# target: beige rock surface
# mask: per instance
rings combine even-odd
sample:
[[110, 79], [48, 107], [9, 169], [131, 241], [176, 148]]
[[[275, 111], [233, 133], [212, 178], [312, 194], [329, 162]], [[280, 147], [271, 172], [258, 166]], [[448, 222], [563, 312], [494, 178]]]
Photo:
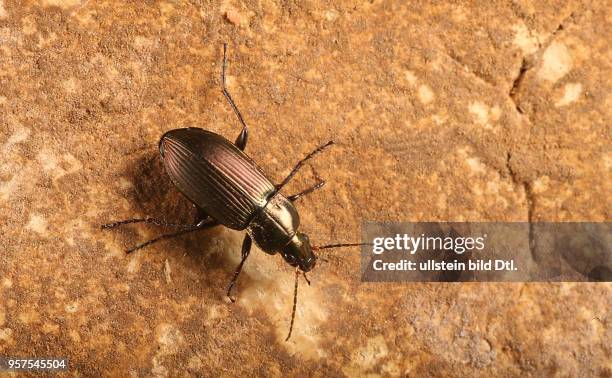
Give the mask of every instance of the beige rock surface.
[[[0, 1], [0, 355], [70, 357], [73, 376], [111, 375], [152, 376], [222, 375], [421, 376], [610, 376], [610, 326], [611, 284], [367, 284], [359, 281], [359, 252], [353, 249], [333, 250], [311, 275], [313, 286], [300, 288], [295, 337], [284, 343], [290, 313], [293, 275], [282, 259], [254, 251], [237, 286], [238, 302], [228, 305], [223, 291], [239, 258], [241, 233], [219, 228], [165, 242], [126, 257], [124, 249], [162, 232], [155, 227], [133, 226], [114, 232], [100, 231], [99, 223], [139, 216], [162, 216], [169, 220], [189, 220], [193, 216], [189, 204], [172, 188], [159, 163], [156, 146], [161, 133], [174, 128], [197, 125], [234, 139], [240, 128], [219, 90], [221, 43], [230, 43], [229, 87], [252, 130], [247, 151], [278, 182], [300, 157], [322, 142], [334, 138], [339, 144], [312, 163], [328, 185], [299, 203], [303, 229], [318, 243], [359, 239], [362, 220], [519, 220], [602, 221], [610, 220], [611, 20], [608, 2], [552, 1], [473, 2], [331, 1], [158, 1]], [[290, 185], [288, 192], [300, 190], [315, 181], [307, 168]]]

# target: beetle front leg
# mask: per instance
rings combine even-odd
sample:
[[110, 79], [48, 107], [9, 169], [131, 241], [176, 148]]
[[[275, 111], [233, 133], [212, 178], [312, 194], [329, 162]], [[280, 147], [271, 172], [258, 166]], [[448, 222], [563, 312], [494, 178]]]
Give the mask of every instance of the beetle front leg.
[[241, 260], [235, 271], [232, 279], [228, 287], [227, 291], [227, 295], [233, 303], [237, 300], [231, 296], [231, 291], [233, 287], [237, 281], [238, 277], [242, 270], [245, 262], [250, 253], [252, 242], [251, 237], [247, 234], [246, 234], [243, 242], [241, 256], [242, 254]]
[[294, 202], [301, 197], [311, 193], [316, 190], [320, 189], [321, 188], [325, 185], [325, 181], [320, 177], [316, 170], [312, 165], [311, 167], [312, 171], [317, 181], [317, 184], [316, 184], [311, 187], [304, 190], [303, 191], [293, 195], [288, 196], [287, 199], [292, 202]]
[[307, 155], [301, 160], [297, 163], [289, 174], [280, 184], [276, 185], [276, 190], [279, 191], [284, 187], [299, 170], [305, 163], [307, 161], [311, 159], [316, 155], [321, 152], [329, 146], [334, 144], [334, 141], [332, 140], [318, 147]]

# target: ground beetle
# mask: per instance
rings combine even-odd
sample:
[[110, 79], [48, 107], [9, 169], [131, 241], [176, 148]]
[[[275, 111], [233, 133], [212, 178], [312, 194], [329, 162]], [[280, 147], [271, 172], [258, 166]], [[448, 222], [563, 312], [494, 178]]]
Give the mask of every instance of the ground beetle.
[[247, 231], [242, 246], [242, 258], [227, 289], [227, 296], [234, 302], [231, 291], [251, 250], [252, 240], [265, 252], [272, 255], [280, 252], [285, 261], [296, 269], [293, 306], [289, 331], [286, 341], [290, 338], [296, 312], [298, 279], [300, 270], [308, 283], [305, 273], [314, 268], [317, 259], [312, 250], [361, 245], [360, 243], [344, 243], [321, 246], [311, 246], [308, 236], [298, 231], [299, 215], [293, 204], [297, 199], [322, 187], [325, 182], [321, 180], [315, 185], [299, 193], [286, 197], [279, 192], [306, 162], [334, 142], [330, 141], [318, 147], [297, 163], [288, 176], [278, 185], [273, 185], [263, 172], [244, 152], [248, 137], [248, 128], [242, 116], [226, 88], [225, 79], [227, 45], [223, 44], [224, 49], [221, 78], [222, 92], [242, 125], [242, 130], [234, 143], [215, 133], [198, 128], [185, 128], [170, 130], [163, 135], [159, 143], [160, 155], [170, 179], [180, 192], [192, 202], [199, 212], [198, 221], [193, 224], [174, 224], [151, 218], [132, 219], [101, 225], [105, 229], [132, 223], [145, 223], [182, 229], [177, 232], [165, 234], [129, 249], [129, 253], [161, 240], [222, 224], [230, 229]]

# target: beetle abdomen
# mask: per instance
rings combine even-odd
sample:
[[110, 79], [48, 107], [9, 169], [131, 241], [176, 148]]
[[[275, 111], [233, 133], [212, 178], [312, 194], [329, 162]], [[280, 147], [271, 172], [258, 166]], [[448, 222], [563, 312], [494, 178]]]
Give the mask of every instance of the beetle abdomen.
[[218, 134], [197, 128], [173, 129], [162, 136], [160, 143], [160, 152], [167, 171], [173, 183], [186, 197], [223, 225], [236, 230], [245, 229], [256, 212], [264, 207], [275, 190], [274, 186], [253, 161], [232, 143]]

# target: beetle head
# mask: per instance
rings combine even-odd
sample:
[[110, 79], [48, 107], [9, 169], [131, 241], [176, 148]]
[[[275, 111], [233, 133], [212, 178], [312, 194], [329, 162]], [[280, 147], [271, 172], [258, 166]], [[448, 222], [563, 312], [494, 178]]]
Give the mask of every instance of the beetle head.
[[298, 232], [291, 240], [288, 245], [286, 245], [280, 253], [287, 263], [293, 267], [297, 267], [304, 272], [307, 272], [313, 269], [316, 264], [316, 257], [313, 252], [308, 236], [305, 234]]

